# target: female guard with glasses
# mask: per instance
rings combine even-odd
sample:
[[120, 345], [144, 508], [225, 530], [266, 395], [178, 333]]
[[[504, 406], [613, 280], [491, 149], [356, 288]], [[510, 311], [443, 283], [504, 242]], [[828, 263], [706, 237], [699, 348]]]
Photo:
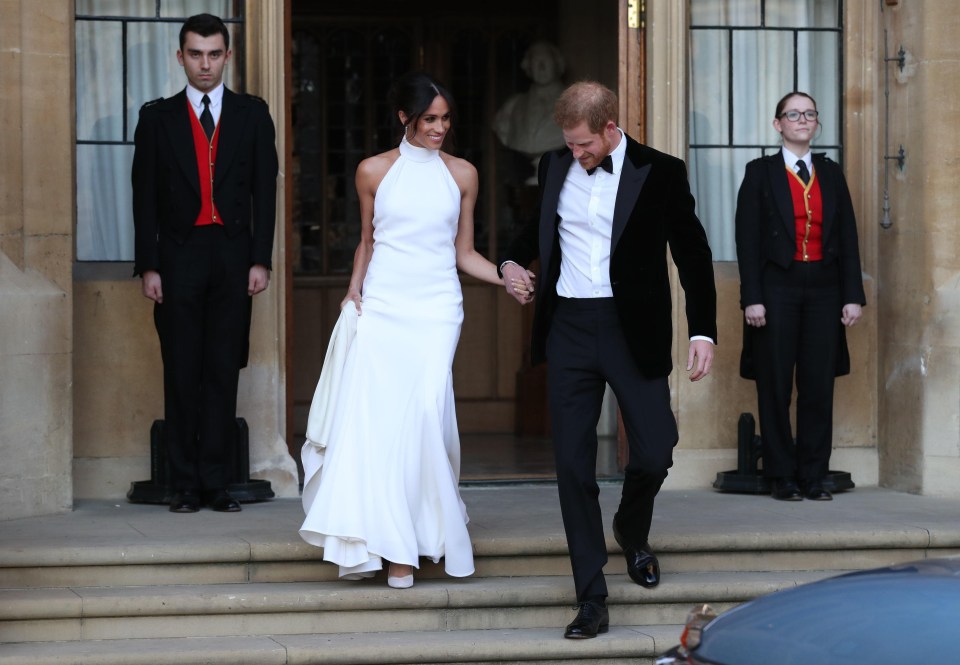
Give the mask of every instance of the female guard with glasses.
[[[738, 195], [736, 215], [736, 240], [745, 326], [741, 376], [756, 379], [764, 474], [771, 482], [772, 497], [781, 500], [831, 500], [831, 494], [825, 486], [832, 446], [832, 414], [835, 376], [850, 373], [845, 328], [855, 324], [865, 303], [855, 217], [847, 184], [839, 165], [821, 153], [811, 154], [810, 145], [818, 127], [818, 113], [814, 99], [804, 92], [790, 92], [777, 103], [773, 126], [783, 139], [781, 151], [749, 162]], [[797, 390], [797, 423], [795, 440], [789, 415], [795, 374]]]

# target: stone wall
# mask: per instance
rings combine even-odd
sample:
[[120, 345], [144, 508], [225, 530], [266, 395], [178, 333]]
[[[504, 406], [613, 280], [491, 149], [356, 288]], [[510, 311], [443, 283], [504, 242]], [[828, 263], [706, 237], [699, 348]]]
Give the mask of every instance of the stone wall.
[[897, 63], [887, 63], [890, 75], [890, 122], [888, 152], [893, 156], [902, 144], [907, 155], [902, 171], [891, 161], [889, 191], [892, 227], [879, 237], [881, 316], [879, 393], [881, 397], [879, 424], [882, 437], [881, 478], [886, 486], [928, 494], [960, 496], [960, 224], [960, 189], [956, 185], [960, 146], [960, 126], [956, 121], [960, 105], [960, 43], [960, 16], [951, 0], [927, 0], [918, 2], [886, 2], [882, 19], [888, 38], [888, 57], [894, 57], [901, 45], [907, 54], [902, 72]]
[[0, 0], [0, 237], [0, 460], [0, 520], [70, 510], [73, 496], [71, 472], [73, 458], [72, 425], [72, 274], [74, 201], [73, 108], [71, 90], [73, 68], [71, 2]]

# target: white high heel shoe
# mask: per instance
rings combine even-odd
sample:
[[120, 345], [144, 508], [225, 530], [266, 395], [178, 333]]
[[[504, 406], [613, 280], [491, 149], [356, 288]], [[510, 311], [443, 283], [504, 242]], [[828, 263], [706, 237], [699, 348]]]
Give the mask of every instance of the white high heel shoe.
[[399, 577], [388, 576], [387, 580], [388, 586], [398, 589], [403, 589], [412, 587], [414, 583], [414, 577], [411, 573], [405, 576]]
[[388, 568], [388, 576], [387, 580], [388, 586], [398, 589], [403, 589], [412, 587], [414, 583], [414, 577], [412, 573], [402, 576], [395, 576], [390, 574], [393, 568], [392, 563], [389, 570]]

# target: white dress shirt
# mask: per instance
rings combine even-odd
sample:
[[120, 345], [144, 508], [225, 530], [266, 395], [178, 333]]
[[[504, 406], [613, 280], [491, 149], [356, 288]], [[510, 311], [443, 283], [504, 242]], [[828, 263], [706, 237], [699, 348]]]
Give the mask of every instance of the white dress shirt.
[[557, 290], [558, 295], [569, 298], [608, 298], [613, 296], [610, 280], [610, 263], [613, 214], [627, 143], [619, 127], [620, 141], [610, 154], [614, 172], [608, 173], [599, 166], [591, 176], [576, 159], [572, 161], [560, 194], [558, 205], [561, 266]]
[[808, 150], [804, 156], [797, 156], [784, 146], [782, 148], [782, 154], [786, 167], [790, 169], [795, 173], [798, 173], [797, 161], [802, 159], [806, 164], [808, 173], [812, 176], [813, 172], [812, 155], [812, 151]]
[[223, 82], [213, 90], [207, 93], [202, 92], [193, 87], [188, 83], [186, 87], [186, 93], [189, 101], [198, 119], [203, 111], [202, 97], [206, 93], [210, 100], [210, 111], [214, 121], [214, 127], [218, 124], [222, 109], [222, 103], [224, 87]]

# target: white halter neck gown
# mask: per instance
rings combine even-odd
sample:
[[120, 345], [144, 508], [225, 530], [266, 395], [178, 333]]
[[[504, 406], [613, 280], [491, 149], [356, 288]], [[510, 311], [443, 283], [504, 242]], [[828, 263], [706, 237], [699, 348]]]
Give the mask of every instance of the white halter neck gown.
[[[342, 370], [331, 411], [328, 441], [307, 441], [302, 450], [305, 473], [303, 504], [306, 516], [299, 533], [304, 540], [323, 549], [323, 558], [340, 566], [340, 576], [367, 573], [382, 568], [381, 560], [417, 566], [419, 556], [445, 561], [446, 574], [466, 577], [474, 572], [472, 548], [466, 525], [468, 518], [458, 490], [460, 451], [452, 383], [452, 364], [463, 317], [462, 298], [454, 247], [460, 208], [460, 191], [438, 151], [412, 146], [403, 139], [399, 156], [378, 187], [374, 207], [374, 250], [363, 284], [362, 309]], [[311, 420], [322, 398], [318, 388]]]

